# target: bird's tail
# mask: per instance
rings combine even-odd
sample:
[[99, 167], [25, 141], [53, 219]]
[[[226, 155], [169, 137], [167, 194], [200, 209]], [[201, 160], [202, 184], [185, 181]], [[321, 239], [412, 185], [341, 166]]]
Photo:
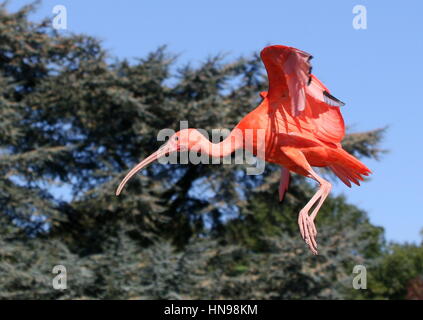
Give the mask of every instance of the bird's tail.
[[364, 164], [344, 150], [342, 149], [337, 149], [338, 156], [336, 157], [340, 160], [338, 162], [329, 166], [332, 171], [336, 174], [338, 178], [342, 181], [349, 187], [351, 187], [351, 182], [355, 183], [356, 185], [360, 185], [359, 180], [364, 180], [363, 176], [368, 176], [371, 172]]

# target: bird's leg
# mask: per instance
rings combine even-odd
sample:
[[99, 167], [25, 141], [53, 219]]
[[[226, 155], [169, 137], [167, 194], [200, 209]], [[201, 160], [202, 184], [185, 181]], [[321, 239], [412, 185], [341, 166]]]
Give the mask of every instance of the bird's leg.
[[[317, 254], [317, 244], [316, 239], [317, 231], [314, 222], [314, 220], [321, 206], [331, 190], [331, 186], [329, 182], [321, 178], [311, 167], [304, 155], [301, 151], [292, 147], [283, 147], [281, 148], [284, 153], [295, 165], [291, 170], [300, 174], [316, 180], [319, 184], [319, 188], [303, 209], [299, 212], [298, 223], [302, 238], [306, 242], [313, 254]], [[316, 206], [311, 215], [309, 215], [309, 212], [313, 206], [319, 201]]]
[[[303, 238], [308, 245], [313, 254], [317, 254], [317, 241], [316, 243], [317, 230], [315, 226], [314, 220], [318, 212], [324, 201], [328, 195], [331, 189], [331, 184], [325, 180], [321, 178], [312, 170], [311, 171], [309, 177], [315, 179], [319, 184], [319, 188], [318, 190], [306, 205], [300, 212], [298, 222], [301, 234]], [[311, 215], [309, 215], [310, 209], [318, 202]]]
[[[310, 217], [314, 225], [314, 220], [323, 203], [329, 194], [332, 188], [332, 186], [328, 181], [321, 179], [323, 181], [319, 182], [320, 186], [321, 191], [322, 189], [322, 194], [320, 198], [320, 200], [314, 209]], [[316, 233], [317, 235], [317, 230]]]

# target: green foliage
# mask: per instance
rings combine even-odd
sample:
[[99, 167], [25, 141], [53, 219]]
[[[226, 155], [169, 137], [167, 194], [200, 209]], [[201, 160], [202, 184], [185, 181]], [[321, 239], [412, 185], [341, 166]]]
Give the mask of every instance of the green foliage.
[[[114, 194], [116, 187], [131, 166], [161, 146], [155, 137], [162, 128], [178, 129], [178, 120], [188, 120], [190, 126], [210, 130], [214, 128], [232, 128], [259, 100], [258, 93], [267, 86], [258, 54], [228, 62], [223, 56], [212, 57], [198, 66], [182, 66], [174, 73], [175, 58], [162, 47], [133, 63], [117, 60], [112, 63], [98, 40], [84, 35], [62, 35], [51, 29], [48, 21], [33, 24], [27, 17], [33, 5], [10, 14], [3, 4], [0, 9], [0, 240], [0, 299], [234, 299], [341, 298], [350, 296], [352, 265], [365, 263], [379, 270], [373, 281], [379, 285], [365, 297], [402, 297], [407, 276], [417, 276], [418, 262], [410, 262], [403, 276], [392, 285], [392, 293], [384, 281], [390, 271], [378, 263], [398, 254], [384, 253], [383, 230], [371, 224], [365, 212], [347, 202], [344, 197], [329, 197], [317, 220], [320, 256], [312, 256], [299, 236], [296, 221], [298, 212], [312, 195], [313, 189], [303, 178], [294, 176], [285, 200], [280, 205], [277, 195], [279, 168], [269, 164], [262, 176], [246, 176], [243, 165], [151, 165], [128, 184], [119, 199]], [[382, 151], [379, 146], [383, 129], [346, 136], [344, 146], [358, 156], [375, 157]], [[61, 291], [52, 289], [52, 267], [60, 264], [67, 266], [69, 287]], [[57, 186], [69, 189], [72, 197], [66, 201], [57, 197]], [[409, 257], [408, 248], [403, 255]]]
[[368, 289], [364, 292], [360, 292], [362, 298], [379, 299], [406, 299], [414, 281], [416, 284], [423, 276], [423, 246], [411, 244], [391, 244], [383, 255], [379, 257], [377, 262], [372, 267], [368, 269]]

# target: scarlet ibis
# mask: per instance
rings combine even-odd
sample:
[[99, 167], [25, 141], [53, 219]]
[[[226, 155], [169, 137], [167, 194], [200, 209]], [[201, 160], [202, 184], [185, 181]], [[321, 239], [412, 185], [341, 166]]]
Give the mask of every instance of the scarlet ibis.
[[313, 179], [318, 183], [318, 190], [298, 215], [298, 223], [301, 235], [313, 254], [317, 254], [316, 229], [314, 221], [318, 212], [331, 190], [331, 184], [316, 173], [312, 167], [328, 167], [344, 183], [351, 188], [351, 182], [356, 184], [371, 172], [365, 165], [342, 148], [341, 141], [345, 134], [345, 125], [339, 108], [345, 104], [330, 94], [329, 89], [311, 73], [311, 55], [296, 48], [279, 45], [265, 47], [260, 53], [267, 72], [269, 83], [268, 91], [260, 93], [262, 100], [258, 107], [244, 117], [235, 128], [244, 132], [248, 130], [265, 130], [265, 144], [259, 144], [254, 138], [250, 144], [241, 139], [232, 139], [234, 130], [226, 139], [217, 144], [220, 148], [210, 148], [213, 144], [195, 129], [185, 129], [176, 133], [157, 151], [134, 167], [121, 182], [116, 192], [118, 196], [127, 181], [141, 169], [168, 153], [191, 150], [199, 145], [201, 150], [212, 157], [224, 157], [241, 148], [248, 150], [256, 155], [262, 155], [265, 161], [281, 165], [281, 173], [279, 189], [279, 199], [282, 200], [288, 187], [291, 172]]

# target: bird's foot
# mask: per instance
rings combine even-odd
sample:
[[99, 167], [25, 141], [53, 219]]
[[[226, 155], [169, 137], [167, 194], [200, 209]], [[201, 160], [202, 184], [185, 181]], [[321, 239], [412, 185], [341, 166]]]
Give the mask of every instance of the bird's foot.
[[318, 255], [316, 238], [317, 232], [313, 219], [310, 218], [307, 211], [301, 211], [298, 218], [298, 222], [300, 230], [301, 235], [303, 239], [306, 243], [314, 255]]

